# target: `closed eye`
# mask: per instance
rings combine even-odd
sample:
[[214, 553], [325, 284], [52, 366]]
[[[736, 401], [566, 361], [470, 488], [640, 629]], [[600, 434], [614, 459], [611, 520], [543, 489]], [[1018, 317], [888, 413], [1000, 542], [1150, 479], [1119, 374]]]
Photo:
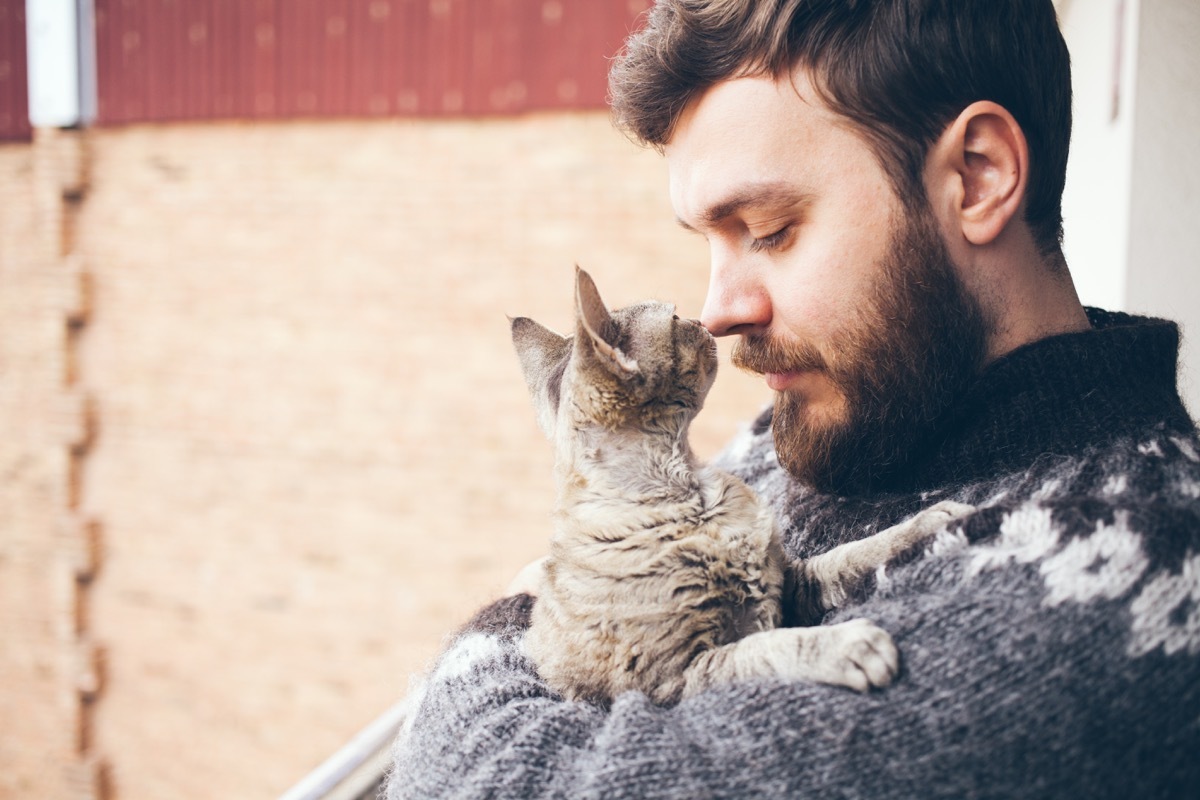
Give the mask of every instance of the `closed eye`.
[[784, 247], [789, 243], [794, 229], [792, 224], [788, 224], [773, 233], [760, 237], [752, 238], [749, 247], [752, 252], [756, 252], [777, 250]]

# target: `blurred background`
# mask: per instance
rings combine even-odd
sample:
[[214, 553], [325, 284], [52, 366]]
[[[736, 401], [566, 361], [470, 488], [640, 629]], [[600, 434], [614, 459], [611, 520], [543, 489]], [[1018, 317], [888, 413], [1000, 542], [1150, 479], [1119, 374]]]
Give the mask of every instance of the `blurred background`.
[[[0, 798], [253, 798], [278, 796], [397, 700], [436, 654], [444, 637], [545, 549], [552, 496], [550, 447], [537, 431], [509, 339], [507, 315], [526, 315], [569, 330], [574, 264], [588, 268], [611, 306], [656, 296], [698, 316], [708, 272], [704, 244], [674, 225], [662, 159], [613, 130], [605, 106], [606, 67], [650, 0], [0, 0], [0, 706]], [[1076, 131], [1066, 200], [1067, 256], [1085, 302], [1199, 322], [1197, 155], [1200, 7], [1188, 0], [1062, 0], [1058, 5], [1076, 68]], [[726, 365], [692, 435], [701, 455], [710, 456], [770, 398], [762, 385]], [[1185, 379], [1198, 369], [1187, 350]]]

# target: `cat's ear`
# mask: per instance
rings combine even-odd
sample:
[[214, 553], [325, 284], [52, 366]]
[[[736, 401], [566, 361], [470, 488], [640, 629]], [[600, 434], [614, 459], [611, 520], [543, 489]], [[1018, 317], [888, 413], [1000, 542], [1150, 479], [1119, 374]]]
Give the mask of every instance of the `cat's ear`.
[[638, 361], [627, 356], [611, 342], [616, 332], [616, 327], [589, 273], [576, 266], [576, 308], [577, 324], [581, 341], [591, 341], [593, 351], [600, 362], [622, 377], [638, 373]]
[[553, 438], [564, 372], [571, 350], [571, 339], [557, 334], [529, 318], [510, 318], [512, 337], [526, 383], [534, 404], [538, 425], [548, 438]]

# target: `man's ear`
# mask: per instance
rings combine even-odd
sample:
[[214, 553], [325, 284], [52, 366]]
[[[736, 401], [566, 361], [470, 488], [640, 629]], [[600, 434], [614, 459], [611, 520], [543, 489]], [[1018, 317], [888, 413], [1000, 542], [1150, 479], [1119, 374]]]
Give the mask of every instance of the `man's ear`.
[[954, 227], [958, 227], [966, 240], [975, 245], [985, 245], [995, 240], [1021, 208], [1027, 186], [1029, 165], [1028, 145], [1023, 132], [1013, 116], [1005, 108], [991, 101], [979, 101], [968, 106], [947, 128], [931, 150], [926, 163], [925, 177], [931, 202], [937, 210], [950, 216]]

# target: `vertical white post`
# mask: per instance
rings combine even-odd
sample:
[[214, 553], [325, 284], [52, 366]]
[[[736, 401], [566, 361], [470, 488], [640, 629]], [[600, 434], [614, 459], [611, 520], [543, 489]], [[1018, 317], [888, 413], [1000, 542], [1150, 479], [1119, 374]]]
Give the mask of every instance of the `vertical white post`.
[[95, 54], [93, 9], [92, 0], [26, 0], [27, 45], [28, 51], [29, 113], [33, 127], [73, 127], [91, 122], [95, 115]]

